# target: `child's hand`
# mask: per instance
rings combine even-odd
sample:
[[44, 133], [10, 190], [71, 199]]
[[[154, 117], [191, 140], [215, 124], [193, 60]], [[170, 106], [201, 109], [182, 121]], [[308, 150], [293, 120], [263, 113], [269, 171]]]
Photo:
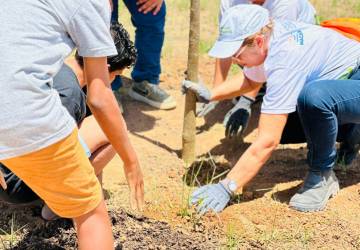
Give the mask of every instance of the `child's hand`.
[[139, 5], [140, 6], [138, 10], [138, 11], [143, 13], [146, 14], [151, 11], [152, 11], [153, 15], [156, 15], [160, 10], [163, 3], [163, 0], [137, 0], [137, 5]]
[[125, 173], [127, 181], [129, 186], [130, 192], [130, 205], [132, 209], [137, 209], [140, 211], [144, 210], [143, 209], [144, 203], [144, 186], [143, 177], [141, 169], [138, 162], [133, 164], [125, 165], [124, 168]]
[[1, 187], [5, 190], [7, 189], [7, 185], [2, 172], [0, 169], [0, 183]]

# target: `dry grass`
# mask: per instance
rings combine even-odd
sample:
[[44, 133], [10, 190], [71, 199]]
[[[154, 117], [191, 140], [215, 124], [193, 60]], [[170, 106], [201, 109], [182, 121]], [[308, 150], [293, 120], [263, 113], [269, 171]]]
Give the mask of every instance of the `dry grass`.
[[311, 1], [316, 9], [321, 18], [326, 19], [328, 19], [338, 17], [355, 17], [360, 18], [360, 1], [358, 0], [311, 0]]

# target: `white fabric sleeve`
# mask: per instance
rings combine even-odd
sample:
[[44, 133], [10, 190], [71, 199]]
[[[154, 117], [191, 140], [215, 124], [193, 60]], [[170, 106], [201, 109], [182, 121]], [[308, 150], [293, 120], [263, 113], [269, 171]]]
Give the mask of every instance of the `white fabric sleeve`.
[[306, 81], [306, 74], [302, 71], [281, 67], [273, 70], [269, 73], [267, 80], [267, 88], [266, 93], [263, 99], [261, 110], [262, 113], [273, 114], [284, 114], [293, 112], [296, 110], [297, 100], [300, 93]]
[[250, 4], [249, 0], [222, 0], [220, 1], [219, 18], [219, 22], [220, 24], [223, 15], [226, 10], [234, 6], [241, 4]]
[[116, 55], [117, 51], [110, 33], [110, 6], [108, 0], [90, 0], [84, 1], [84, 5], [79, 8], [77, 12], [76, 12], [67, 26], [67, 31], [77, 47], [80, 56], [87, 57], [101, 57], [105, 56]]
[[298, 11], [299, 13], [297, 1], [289, 0], [284, 0], [282, 1], [271, 1], [273, 2], [273, 6], [269, 6], [269, 10], [270, 14], [273, 19], [279, 19], [286, 20], [297, 21], [298, 17]]
[[263, 65], [259, 65], [261, 66], [249, 67], [251, 68], [245, 67], [243, 69], [244, 75], [251, 80], [255, 82], [261, 83], [265, 83], [267, 81]]

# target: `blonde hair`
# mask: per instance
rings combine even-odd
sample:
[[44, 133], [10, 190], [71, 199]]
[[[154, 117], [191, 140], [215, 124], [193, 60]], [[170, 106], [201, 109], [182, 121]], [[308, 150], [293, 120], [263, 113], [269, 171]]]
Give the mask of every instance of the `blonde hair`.
[[242, 47], [245, 46], [253, 46], [255, 39], [256, 36], [260, 35], [264, 35], [269, 36], [271, 35], [273, 30], [274, 24], [272, 20], [270, 20], [270, 22], [266, 25], [263, 27], [262, 27], [260, 31], [250, 36], [245, 39], [242, 45]]

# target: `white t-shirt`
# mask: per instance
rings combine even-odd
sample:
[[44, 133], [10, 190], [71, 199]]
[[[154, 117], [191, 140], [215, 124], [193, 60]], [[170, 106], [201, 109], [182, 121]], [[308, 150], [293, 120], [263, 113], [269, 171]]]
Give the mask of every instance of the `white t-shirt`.
[[293, 22], [286, 20], [279, 20], [274, 22], [274, 28], [272, 36], [270, 40], [268, 55], [263, 65], [267, 84], [267, 90], [263, 100], [261, 112], [271, 114], [284, 114], [296, 111], [297, 99], [301, 91], [305, 84], [318, 80], [327, 80], [338, 79], [346, 73], [350, 72], [360, 61], [360, 43], [354, 40], [349, 39], [331, 29], [323, 28], [319, 26]]
[[[308, 0], [266, 0], [262, 6], [268, 10], [271, 18], [276, 19], [285, 19], [293, 21], [309, 23], [310, 24], [315, 24], [315, 16], [316, 12], [314, 8]], [[251, 69], [245, 67], [243, 70], [244, 74], [250, 79], [257, 82], [265, 82], [265, 74], [262, 66], [258, 66]], [[222, 14], [229, 8], [241, 4], [251, 4], [251, 0], [221, 0], [220, 7], [219, 20], [221, 20]]]
[[[262, 6], [268, 10], [271, 18], [276, 19], [285, 19], [295, 21], [308, 23], [315, 24], [315, 16], [316, 12], [314, 8], [311, 3], [307, 0], [266, 0]], [[219, 16], [219, 20], [221, 20], [223, 13], [229, 8], [241, 4], [251, 4], [251, 0], [221, 0]]]
[[110, 34], [110, 6], [108, 0], [58, 0], [54, 1], [46, 0], [39, 1], [29, 0], [11, 0], [9, 1], [2, 1], [0, 15], [0, 32], [1, 36], [0, 43], [0, 135], [0, 160], [14, 157], [39, 150], [57, 142], [69, 135], [76, 126], [74, 120], [62, 105], [58, 93], [52, 86], [53, 78], [60, 69], [64, 60], [76, 46], [81, 56], [94, 57], [116, 55], [117, 52]]
[[220, 1], [219, 18], [219, 24], [225, 11], [230, 8], [237, 5], [242, 4], [251, 4], [250, 0], [222, 0]]
[[315, 16], [316, 12], [314, 8], [311, 3], [307, 0], [266, 0], [262, 6], [269, 10], [270, 16], [274, 19], [284, 19], [312, 24], [315, 24]]

